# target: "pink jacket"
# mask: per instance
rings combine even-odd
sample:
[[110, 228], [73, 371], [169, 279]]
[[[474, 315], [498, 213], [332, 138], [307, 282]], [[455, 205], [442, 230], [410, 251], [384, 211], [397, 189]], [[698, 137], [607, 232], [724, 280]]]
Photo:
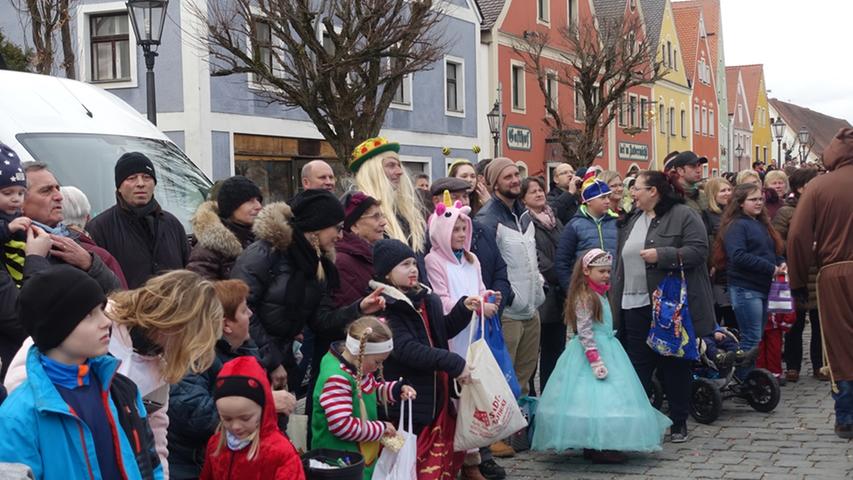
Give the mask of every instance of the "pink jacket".
[[[444, 313], [448, 315], [465, 290], [467, 295], [475, 294], [480, 295], [486, 290], [483, 283], [480, 263], [476, 256], [470, 252], [472, 240], [472, 221], [468, 215], [471, 209], [457, 201], [455, 205], [448, 207], [442, 203], [437, 204], [435, 212], [430, 216], [428, 223], [431, 249], [424, 259], [428, 278], [433, 290], [441, 299]], [[461, 259], [457, 258], [451, 247], [451, 240], [454, 227], [459, 217], [466, 223], [467, 229]]]

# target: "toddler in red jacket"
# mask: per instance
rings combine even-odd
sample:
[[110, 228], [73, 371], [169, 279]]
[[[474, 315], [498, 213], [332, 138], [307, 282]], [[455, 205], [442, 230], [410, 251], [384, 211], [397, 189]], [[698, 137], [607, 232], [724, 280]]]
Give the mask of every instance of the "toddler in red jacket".
[[305, 477], [300, 458], [292, 444], [278, 429], [272, 392], [265, 371], [255, 358], [246, 356], [237, 358], [226, 363], [217, 377], [214, 394], [221, 422], [217, 432], [208, 442], [205, 461], [200, 480], [215, 480], [237, 478], [244, 480], [304, 480]]

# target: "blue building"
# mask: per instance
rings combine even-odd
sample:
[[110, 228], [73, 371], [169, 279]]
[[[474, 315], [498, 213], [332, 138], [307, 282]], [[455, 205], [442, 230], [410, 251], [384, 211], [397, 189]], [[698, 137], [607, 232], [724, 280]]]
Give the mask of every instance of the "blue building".
[[[173, 0], [168, 4], [168, 14], [156, 66], [158, 126], [214, 180], [240, 172], [258, 181], [270, 200], [289, 198], [298, 187], [300, 166], [313, 159], [322, 158], [332, 163], [340, 177], [345, 172], [333, 152], [303, 111], [268, 103], [248, 73], [211, 78], [209, 57], [196, 39], [205, 25], [192, 13], [195, 6], [205, 7], [205, 1]], [[400, 156], [412, 173], [427, 173], [432, 178], [444, 177], [447, 164], [459, 158], [478, 160], [471, 148], [488, 138], [488, 131], [482, 132], [488, 107], [478, 103], [478, 50], [480, 42], [480, 14], [473, 0], [445, 0], [438, 3], [443, 12], [441, 27], [449, 46], [445, 56], [429, 70], [416, 73], [407, 78], [387, 114], [381, 134], [401, 144]], [[77, 79], [98, 84], [123, 99], [142, 113], [146, 110], [145, 68], [141, 50], [137, 48], [124, 1], [80, 0], [72, 4], [71, 27], [77, 60]], [[7, 1], [0, 5], [0, 28], [8, 39], [20, 46], [32, 43], [25, 19]], [[56, 75], [61, 75], [61, 45], [57, 36]], [[451, 148], [449, 156], [442, 155], [442, 147]]]

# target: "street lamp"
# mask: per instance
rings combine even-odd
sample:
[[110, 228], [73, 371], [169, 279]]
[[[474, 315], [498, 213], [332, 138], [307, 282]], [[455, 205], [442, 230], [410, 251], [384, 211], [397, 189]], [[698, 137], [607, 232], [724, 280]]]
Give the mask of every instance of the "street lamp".
[[804, 164], [806, 160], [806, 156], [808, 155], [809, 144], [811, 139], [810, 135], [810, 131], [804, 126], [802, 126], [797, 135], [798, 140], [799, 144], [800, 158], [800, 165]]
[[499, 156], [499, 144], [503, 120], [506, 115], [500, 113], [500, 105], [499, 101], [496, 101], [491, 111], [487, 115], [487, 119], [489, 124], [489, 128], [493, 138], [494, 144], [494, 155], [495, 157]]
[[777, 141], [778, 154], [777, 159], [777, 167], [781, 168], [782, 164], [782, 159], [781, 142], [785, 132], [786, 125], [780, 115], [772, 125], [774, 135]]
[[147, 71], [146, 76], [147, 98], [147, 117], [152, 124], [156, 125], [156, 104], [155, 79], [153, 71], [157, 49], [160, 44], [169, 0], [128, 0], [126, 5], [138, 46], [142, 47], [144, 54]]
[[737, 169], [740, 170], [741, 168], [741, 161], [743, 156], [744, 150], [744, 149], [739, 142], [737, 146], [735, 149], [735, 155], [737, 159]]

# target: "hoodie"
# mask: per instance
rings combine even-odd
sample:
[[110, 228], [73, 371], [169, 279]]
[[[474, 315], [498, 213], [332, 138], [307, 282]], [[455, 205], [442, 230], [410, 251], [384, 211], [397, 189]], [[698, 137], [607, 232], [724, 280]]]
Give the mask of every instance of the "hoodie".
[[230, 479], [251, 480], [304, 480], [305, 476], [300, 458], [292, 444], [278, 429], [274, 401], [269, 383], [264, 369], [254, 357], [245, 356], [229, 361], [224, 365], [217, 378], [228, 376], [244, 376], [252, 378], [262, 385], [265, 393], [265, 402], [262, 413], [260, 427], [260, 444], [258, 453], [254, 459], [248, 460], [249, 445], [238, 451], [231, 451], [227, 446], [223, 446], [218, 455], [214, 455], [220, 440], [221, 433], [216, 433], [208, 442], [205, 462], [200, 480], [221, 480]]

